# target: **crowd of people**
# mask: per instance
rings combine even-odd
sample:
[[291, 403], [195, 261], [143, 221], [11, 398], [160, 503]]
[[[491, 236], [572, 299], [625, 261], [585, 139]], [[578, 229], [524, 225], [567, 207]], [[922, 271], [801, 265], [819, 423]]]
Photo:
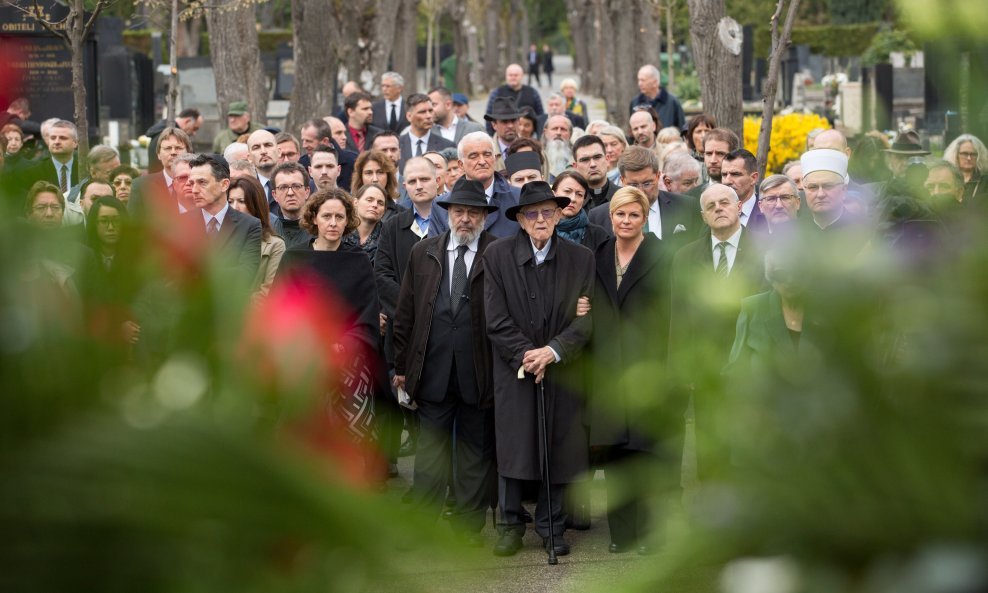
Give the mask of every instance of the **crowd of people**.
[[[281, 282], [317, 281], [332, 288], [346, 320], [332, 351], [347, 358], [346, 375], [330, 395], [337, 428], [356, 441], [376, 445], [365, 469], [380, 481], [396, 476], [398, 455], [415, 454], [409, 509], [434, 519], [444, 515], [467, 544], [478, 545], [491, 508], [499, 531], [493, 554], [506, 557], [519, 551], [528, 522], [557, 556], [569, 553], [565, 530], [589, 528], [588, 500], [572, 487], [595, 469], [604, 469], [611, 553], [653, 553], [651, 493], [640, 487], [642, 470], [678, 475], [686, 426], [695, 426], [697, 479], [709, 479], [725, 472], [721, 438], [711, 426], [725, 371], [775, 373], [797, 354], [811, 348], [822, 319], [813, 317], [811, 277], [801, 256], [810, 246], [852, 261], [883, 245], [912, 255], [950, 247], [969, 212], [985, 201], [988, 149], [976, 136], [960, 135], [933, 161], [916, 131], [901, 132], [891, 144], [879, 136], [863, 136], [853, 144], [837, 129], [812, 133], [800, 159], [762, 180], [755, 156], [709, 114], [686, 116], [676, 97], [663, 88], [655, 66], [642, 66], [627, 130], [590, 116], [575, 80], [565, 79], [543, 105], [539, 91], [522, 83], [524, 68], [512, 63], [488, 102], [483, 124], [469, 118], [467, 98], [442, 87], [405, 96], [400, 74], [384, 73], [379, 100], [349, 82], [339, 112], [305, 122], [299, 130], [276, 130], [254, 124], [248, 103], [233, 101], [209, 153], [195, 151], [203, 116], [193, 107], [152, 127], [147, 173], [122, 163], [114, 147], [95, 145], [80, 168], [76, 125], [60, 118], [33, 125], [26, 99], [12, 103], [0, 129], [3, 190], [38, 236], [68, 238], [38, 253], [38, 269], [80, 316], [151, 365], [169, 348], [168, 315], [148, 303], [133, 279], [140, 237], [160, 232], [207, 252], [224, 290], [259, 303]], [[542, 64], [550, 75], [551, 54], [529, 50], [529, 83]]]

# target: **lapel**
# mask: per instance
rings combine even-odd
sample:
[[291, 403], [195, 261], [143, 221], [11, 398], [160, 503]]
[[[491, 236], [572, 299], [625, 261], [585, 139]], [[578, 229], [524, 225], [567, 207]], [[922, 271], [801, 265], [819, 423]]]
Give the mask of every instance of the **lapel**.
[[[242, 221], [242, 215], [237, 211], [229, 208], [225, 216], [222, 224], [217, 234], [216, 241], [217, 247], [224, 247], [229, 243], [239, 225]], [[205, 231], [205, 226], [203, 223], [202, 227]]]
[[611, 237], [603, 247], [598, 251], [596, 261], [596, 273], [605, 289], [608, 297], [612, 303], [619, 307], [619, 299], [617, 290], [615, 289], [616, 279], [615, 253], [616, 247], [616, 240]]
[[[645, 278], [658, 261], [657, 253], [659, 241], [654, 235], [648, 234], [639, 247], [632, 259], [620, 286], [617, 292], [617, 302], [622, 306], [627, 295], [638, 282]], [[612, 278], [615, 272], [612, 252], [611, 257]]]
[[472, 266], [469, 280], [471, 284], [480, 279], [483, 273], [483, 259], [482, 257], [488, 245], [497, 238], [485, 231], [481, 234], [479, 241], [477, 253], [476, 254]]
[[460, 140], [464, 134], [464, 130], [466, 122], [465, 118], [458, 118], [457, 125], [454, 134], [454, 143], [458, 144]]
[[750, 231], [743, 227], [739, 237], [737, 251], [734, 264], [730, 272], [729, 276], [734, 277], [747, 274], [747, 270], [751, 268], [755, 263], [755, 255], [750, 239]]
[[796, 350], [793, 344], [786, 326], [784, 316], [782, 310], [781, 298], [773, 289], [770, 293], [767, 303], [768, 310], [764, 312], [764, 321], [767, 326], [766, 330], [774, 343], [777, 352], [786, 352], [785, 358], [796, 354]]
[[[504, 208], [501, 202], [501, 192], [499, 192], [495, 186], [492, 196], [491, 203], [500, 207], [498, 209], [488, 214], [485, 220], [485, 230], [488, 230], [495, 225], [501, 214], [501, 212]], [[497, 183], [496, 178], [494, 183]]]

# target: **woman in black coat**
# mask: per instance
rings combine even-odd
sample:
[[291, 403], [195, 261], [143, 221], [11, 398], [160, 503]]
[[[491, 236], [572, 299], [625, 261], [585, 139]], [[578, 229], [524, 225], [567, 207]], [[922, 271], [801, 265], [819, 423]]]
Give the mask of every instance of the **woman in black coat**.
[[596, 253], [596, 282], [593, 315], [594, 328], [592, 342], [593, 365], [588, 385], [590, 445], [605, 462], [611, 553], [622, 553], [638, 545], [640, 554], [648, 553], [645, 495], [655, 487], [648, 481], [656, 472], [645, 470], [661, 452], [665, 436], [677, 441], [674, 431], [664, 429], [660, 414], [682, 420], [682, 409], [672, 413], [661, 397], [664, 367], [657, 362], [664, 360], [665, 344], [668, 334], [667, 315], [663, 313], [668, 289], [663, 272], [664, 253], [656, 236], [644, 232], [649, 204], [645, 194], [636, 188], [626, 187], [615, 193], [609, 207], [615, 236], [599, 247]]
[[556, 228], [557, 234], [563, 238], [582, 245], [594, 252], [610, 238], [610, 234], [604, 228], [589, 222], [588, 213], [585, 207], [586, 197], [590, 191], [588, 183], [581, 173], [571, 170], [562, 171], [553, 181], [552, 186], [553, 193], [558, 197], [566, 197], [571, 201], [562, 211], [562, 218]]

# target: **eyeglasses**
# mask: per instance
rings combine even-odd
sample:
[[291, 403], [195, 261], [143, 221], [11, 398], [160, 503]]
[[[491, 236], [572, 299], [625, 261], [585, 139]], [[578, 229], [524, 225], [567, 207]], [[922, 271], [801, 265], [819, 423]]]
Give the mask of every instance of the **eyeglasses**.
[[534, 221], [538, 220], [540, 214], [543, 219], [548, 220], [555, 214], [557, 208], [553, 208], [549, 209], [535, 210], [522, 212], [523, 216], [530, 221]]
[[843, 183], [837, 182], [830, 182], [832, 183], [814, 184], [804, 184], [804, 192], [815, 192], [821, 190], [828, 192], [834, 190], [835, 188], [843, 186]]
[[974, 159], [978, 157], [978, 153], [976, 152], [960, 152], [959, 151], [958, 156], [964, 158]]
[[784, 195], [772, 196], [766, 196], [759, 198], [764, 202], [771, 205], [782, 202], [783, 203], [788, 203], [793, 201], [797, 199], [797, 196], [790, 194], [782, 194]]
[[587, 164], [593, 161], [598, 161], [603, 160], [605, 155], [602, 153], [578, 158], [577, 162], [581, 164]]
[[114, 217], [100, 217], [97, 219], [97, 223], [102, 226], [107, 227], [111, 225], [115, 227], [119, 226], [121, 219], [118, 215]]
[[624, 184], [625, 187], [632, 187], [644, 191], [649, 191], [655, 187], [656, 183], [653, 181], [645, 181], [647, 182], [635, 183], [629, 182]]
[[49, 211], [56, 213], [63, 211], [63, 206], [56, 204], [50, 204], [46, 205], [41, 204], [33, 206], [33, 211], [40, 214]]
[[275, 187], [275, 191], [282, 193], [286, 193], [290, 190], [297, 193], [302, 191], [306, 187], [302, 184], [291, 184], [289, 185], [280, 185]]

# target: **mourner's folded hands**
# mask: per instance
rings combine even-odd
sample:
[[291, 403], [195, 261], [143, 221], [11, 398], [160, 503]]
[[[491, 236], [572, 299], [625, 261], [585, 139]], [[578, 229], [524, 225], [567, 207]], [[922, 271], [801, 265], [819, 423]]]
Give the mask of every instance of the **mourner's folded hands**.
[[584, 316], [589, 313], [591, 309], [590, 300], [588, 296], [581, 296], [578, 300], [576, 311], [576, 315], [580, 317]]

